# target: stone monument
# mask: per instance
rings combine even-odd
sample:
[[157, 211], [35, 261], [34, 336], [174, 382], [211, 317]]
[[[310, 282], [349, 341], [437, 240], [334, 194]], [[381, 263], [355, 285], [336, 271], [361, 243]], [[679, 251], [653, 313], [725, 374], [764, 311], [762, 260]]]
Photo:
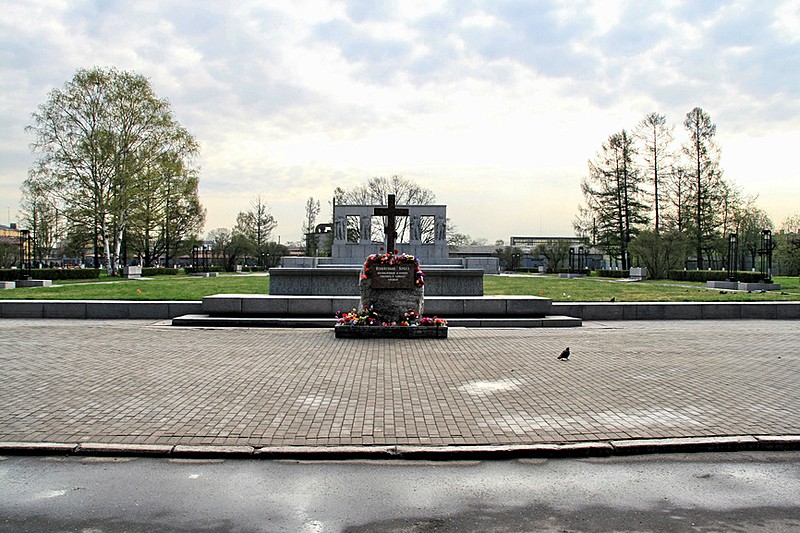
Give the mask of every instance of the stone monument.
[[444, 321], [422, 320], [424, 305], [424, 275], [416, 258], [412, 255], [398, 252], [395, 248], [397, 235], [395, 216], [408, 216], [409, 209], [395, 207], [395, 195], [389, 195], [387, 208], [375, 207], [374, 215], [387, 217], [385, 229], [387, 252], [368, 255], [359, 275], [359, 286], [360, 300], [357, 312], [344, 314], [335, 328], [337, 338], [342, 337], [429, 337], [446, 338], [447, 329]]
[[[331, 257], [283, 257], [280, 268], [270, 269], [270, 295], [359, 295], [358, 276], [365, 259], [379, 251], [413, 255], [426, 273], [426, 285], [425, 292], [427, 296], [483, 296], [483, 274], [495, 274], [499, 272], [498, 259], [494, 257], [459, 258], [450, 256], [446, 232], [446, 205], [396, 205], [396, 198], [391, 194], [391, 205], [334, 205]], [[374, 230], [380, 225], [384, 226], [384, 235]], [[392, 244], [387, 243], [391, 234]]]

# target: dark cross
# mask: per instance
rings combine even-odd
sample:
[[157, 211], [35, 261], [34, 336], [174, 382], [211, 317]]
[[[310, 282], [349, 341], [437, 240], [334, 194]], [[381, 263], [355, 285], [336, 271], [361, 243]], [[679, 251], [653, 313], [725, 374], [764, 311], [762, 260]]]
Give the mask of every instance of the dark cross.
[[395, 199], [395, 195], [391, 193], [388, 197], [388, 208], [379, 207], [374, 209], [374, 216], [386, 216], [388, 219], [384, 229], [387, 239], [387, 252], [390, 253], [394, 251], [397, 234], [395, 220], [396, 216], [408, 216], [409, 212], [408, 208], [396, 208]]

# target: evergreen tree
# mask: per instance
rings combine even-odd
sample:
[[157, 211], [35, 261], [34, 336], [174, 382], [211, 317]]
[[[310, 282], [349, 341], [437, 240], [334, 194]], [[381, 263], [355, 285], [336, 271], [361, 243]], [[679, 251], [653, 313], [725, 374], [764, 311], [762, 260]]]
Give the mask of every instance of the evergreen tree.
[[644, 192], [642, 188], [642, 175], [635, 163], [636, 150], [633, 144], [633, 139], [623, 129], [621, 132], [611, 135], [594, 160], [589, 162], [589, 175], [582, 183], [582, 189], [588, 206], [593, 212], [596, 221], [599, 244], [613, 257], [618, 257], [624, 270], [630, 267], [629, 261], [628, 244], [642, 226], [648, 222], [647, 213], [649, 208], [644, 199]]
[[716, 125], [711, 121], [711, 117], [699, 107], [695, 107], [691, 112], [687, 113], [684, 126], [689, 134], [689, 140], [684, 147], [684, 152], [691, 164], [686, 167], [691, 172], [693, 189], [692, 193], [694, 204], [694, 244], [698, 269], [704, 269], [703, 257], [709, 243], [713, 238], [715, 227], [715, 202], [718, 198], [721, 175], [719, 168], [719, 152], [714, 140]]

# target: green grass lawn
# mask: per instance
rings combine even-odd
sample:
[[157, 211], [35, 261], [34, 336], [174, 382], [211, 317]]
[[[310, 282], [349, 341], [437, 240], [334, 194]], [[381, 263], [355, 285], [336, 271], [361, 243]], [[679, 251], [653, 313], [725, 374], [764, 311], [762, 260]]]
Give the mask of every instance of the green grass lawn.
[[776, 277], [775, 282], [780, 284], [782, 290], [764, 293], [732, 292], [706, 289], [704, 283], [682, 282], [667, 280], [651, 280], [636, 282], [627, 282], [604, 278], [591, 277], [566, 279], [553, 276], [532, 276], [488, 276], [484, 278], [484, 292], [488, 295], [530, 295], [547, 297], [555, 301], [583, 301], [600, 302], [609, 301], [613, 298], [618, 302], [651, 301], [673, 302], [690, 301], [748, 301], [783, 300], [796, 301], [800, 300], [800, 278]]
[[81, 300], [85, 299], [132, 300], [146, 301], [159, 300], [201, 300], [204, 296], [223, 293], [267, 294], [269, 290], [269, 277], [261, 275], [222, 275], [211, 278], [195, 277], [183, 276], [159, 276], [147, 279], [131, 280], [116, 278], [102, 278], [91, 283], [84, 280], [76, 281], [54, 281], [52, 287], [30, 288], [20, 288], [0, 291], [0, 299], [72, 299]]
[[[782, 290], [765, 293], [740, 293], [706, 289], [702, 283], [678, 282], [666, 280], [651, 280], [640, 282], [623, 282], [597, 277], [567, 279], [540, 275], [506, 276], [484, 277], [484, 289], [486, 295], [529, 295], [546, 297], [556, 301], [581, 301], [602, 302], [614, 299], [618, 302], [651, 301], [677, 302], [686, 301], [772, 301], [777, 300], [800, 301], [800, 277], [776, 277], [775, 282], [781, 284]], [[238, 274], [206, 278], [187, 276], [161, 276], [150, 279], [132, 280], [105, 278], [92, 282], [59, 281], [46, 288], [22, 288], [0, 291], [0, 299], [62, 299], [157, 300], [201, 300], [204, 296], [223, 293], [250, 294], [269, 294], [269, 278], [262, 275], [244, 275]]]

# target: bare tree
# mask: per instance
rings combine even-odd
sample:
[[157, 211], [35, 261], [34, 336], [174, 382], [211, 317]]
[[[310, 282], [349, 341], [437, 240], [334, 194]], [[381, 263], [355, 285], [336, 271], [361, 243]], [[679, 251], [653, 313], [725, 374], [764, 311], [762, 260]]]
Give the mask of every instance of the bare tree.
[[315, 256], [317, 253], [318, 241], [315, 233], [317, 216], [319, 215], [320, 209], [320, 200], [315, 200], [313, 197], [309, 197], [305, 206], [305, 217], [302, 229], [302, 232], [305, 237], [306, 245], [306, 255], [311, 256]]
[[568, 261], [570, 252], [571, 245], [568, 241], [558, 240], [548, 240], [547, 242], [538, 244], [535, 249], [536, 253], [545, 258], [546, 267], [548, 272], [555, 273]]
[[678, 164], [673, 164], [663, 187], [666, 206], [662, 213], [662, 225], [666, 226], [670, 229], [674, 229], [680, 232], [685, 232], [691, 226], [691, 192], [692, 188], [690, 172], [683, 166]]
[[653, 187], [654, 230], [656, 234], [660, 233], [662, 189], [662, 182], [670, 167], [670, 146], [673, 140], [673, 128], [667, 125], [666, 116], [654, 112], [645, 116], [637, 127], [635, 135], [644, 145], [641, 152], [644, 162], [645, 172], [649, 174]]
[[277, 221], [269, 211], [269, 207], [259, 194], [251, 206], [251, 210], [238, 213], [237, 218], [236, 225], [233, 230], [234, 237], [238, 235], [243, 237], [245, 242], [243, 254], [250, 254], [259, 259], [259, 263], [262, 263], [262, 257], [268, 253], [267, 246], [272, 232], [277, 225]]
[[[395, 175], [388, 178], [384, 177], [376, 177], [368, 179], [366, 183], [346, 190], [338, 187], [334, 193], [334, 202], [339, 205], [385, 205], [389, 194], [395, 194], [397, 205], [430, 205], [435, 203], [435, 195], [432, 191], [421, 186], [409, 179]], [[396, 229], [398, 235], [397, 242], [403, 242], [408, 240], [409, 232], [409, 222], [408, 217], [398, 217]], [[360, 227], [352, 221], [348, 221], [348, 239], [357, 240], [360, 236]], [[423, 241], [433, 232], [433, 221], [423, 218], [421, 230]], [[384, 216], [383, 227], [372, 227], [373, 235], [382, 234], [386, 221]]]
[[28, 178], [22, 185], [21, 222], [25, 227], [31, 231], [33, 260], [37, 262], [42, 262], [50, 258], [55, 248], [66, 235], [66, 220], [64, 216], [60, 216], [56, 201], [52, 192], [43, 188], [39, 181]]

